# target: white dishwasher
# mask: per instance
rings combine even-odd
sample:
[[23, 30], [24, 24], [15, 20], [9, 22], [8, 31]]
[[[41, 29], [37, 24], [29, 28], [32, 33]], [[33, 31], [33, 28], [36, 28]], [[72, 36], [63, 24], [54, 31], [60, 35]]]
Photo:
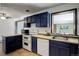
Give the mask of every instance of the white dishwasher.
[[49, 40], [41, 39], [43, 38], [38, 38], [37, 43], [37, 49], [38, 47], [37, 53], [43, 56], [49, 56]]
[[31, 36], [29, 35], [23, 35], [23, 39], [22, 42], [23, 42], [22, 45], [23, 43], [23, 48], [28, 50], [31, 51]]

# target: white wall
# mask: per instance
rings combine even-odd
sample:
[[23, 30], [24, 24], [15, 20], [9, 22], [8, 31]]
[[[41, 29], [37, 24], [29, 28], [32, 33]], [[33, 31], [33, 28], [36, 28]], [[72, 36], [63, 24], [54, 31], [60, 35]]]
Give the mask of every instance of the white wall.
[[56, 12], [60, 11], [67, 10], [75, 8], [79, 8], [79, 4], [77, 3], [69, 3], [71, 4], [66, 4], [54, 7], [53, 9], [52, 7], [53, 11], [51, 12]]
[[14, 25], [12, 20], [11, 19], [9, 20], [4, 19], [6, 20], [1, 20], [0, 18], [0, 43], [2, 40], [2, 36], [14, 34]]

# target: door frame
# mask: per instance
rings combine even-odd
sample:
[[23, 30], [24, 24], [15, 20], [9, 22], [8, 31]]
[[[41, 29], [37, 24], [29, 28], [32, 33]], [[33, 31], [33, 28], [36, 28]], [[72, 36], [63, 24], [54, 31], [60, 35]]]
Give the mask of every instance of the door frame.
[[15, 34], [17, 34], [17, 26], [18, 22], [21, 22], [25, 20], [18, 20], [20, 21], [15, 21]]

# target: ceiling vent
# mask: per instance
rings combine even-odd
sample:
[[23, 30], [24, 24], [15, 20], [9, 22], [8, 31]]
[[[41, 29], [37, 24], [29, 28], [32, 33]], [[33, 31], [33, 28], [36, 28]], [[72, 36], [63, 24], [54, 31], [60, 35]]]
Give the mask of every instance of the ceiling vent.
[[27, 9], [27, 10], [24, 11], [29, 12], [31, 11]]

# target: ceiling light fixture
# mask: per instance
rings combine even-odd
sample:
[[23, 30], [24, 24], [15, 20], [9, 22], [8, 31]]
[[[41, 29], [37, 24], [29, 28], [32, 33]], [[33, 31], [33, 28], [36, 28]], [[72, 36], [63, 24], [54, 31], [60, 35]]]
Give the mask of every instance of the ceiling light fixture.
[[31, 11], [27, 9], [27, 10], [24, 11], [29, 12]]
[[2, 19], [3, 20], [13, 18], [10, 16], [6, 14], [8, 13], [4, 12], [3, 7], [4, 6], [0, 5], [1, 10], [0, 11], [0, 19]]

